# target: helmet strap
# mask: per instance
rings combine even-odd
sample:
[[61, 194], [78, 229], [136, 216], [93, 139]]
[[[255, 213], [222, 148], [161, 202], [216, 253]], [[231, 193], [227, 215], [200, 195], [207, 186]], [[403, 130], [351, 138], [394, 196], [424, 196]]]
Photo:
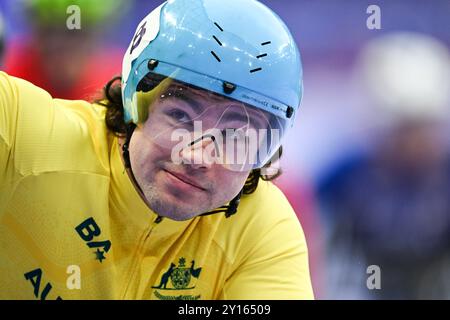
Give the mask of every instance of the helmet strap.
[[208, 212], [202, 214], [199, 216], [205, 216], [214, 214], [219, 213], [225, 213], [225, 217], [228, 218], [235, 214], [237, 211], [238, 206], [240, 202], [240, 199], [243, 193], [242, 189], [238, 194], [238, 195], [233, 198], [228, 205], [222, 206], [218, 208]]
[[122, 147], [122, 153], [124, 161], [125, 168], [128, 173], [131, 180], [134, 185], [138, 190], [141, 195], [145, 200], [145, 198], [144, 194], [135, 177], [131, 167], [131, 164], [129, 152], [129, 146], [131, 139], [131, 137], [136, 127], [135, 123], [131, 123], [127, 125], [126, 129], [127, 131], [126, 136], [126, 140]]
[[125, 168], [130, 170], [131, 172], [131, 163], [129, 153], [129, 146], [131, 139], [131, 137], [136, 127], [137, 126], [133, 123], [131, 123], [126, 126], [126, 140], [122, 147], [123, 157], [125, 164]]

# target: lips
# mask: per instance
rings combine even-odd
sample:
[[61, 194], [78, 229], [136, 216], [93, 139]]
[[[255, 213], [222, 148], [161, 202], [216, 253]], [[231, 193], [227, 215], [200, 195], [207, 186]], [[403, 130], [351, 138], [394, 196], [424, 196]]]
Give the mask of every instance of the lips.
[[169, 171], [165, 169], [162, 170], [164, 171], [172, 176], [177, 179], [184, 183], [201, 190], [204, 191], [206, 191], [206, 189], [200, 186], [200, 184], [182, 174], [171, 171]]

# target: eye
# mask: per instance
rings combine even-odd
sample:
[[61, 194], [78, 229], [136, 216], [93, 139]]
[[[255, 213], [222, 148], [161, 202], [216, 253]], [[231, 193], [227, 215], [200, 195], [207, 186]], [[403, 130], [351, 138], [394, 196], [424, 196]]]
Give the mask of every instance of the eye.
[[185, 112], [179, 109], [169, 109], [166, 113], [169, 117], [177, 122], [191, 122], [191, 119], [189, 115]]

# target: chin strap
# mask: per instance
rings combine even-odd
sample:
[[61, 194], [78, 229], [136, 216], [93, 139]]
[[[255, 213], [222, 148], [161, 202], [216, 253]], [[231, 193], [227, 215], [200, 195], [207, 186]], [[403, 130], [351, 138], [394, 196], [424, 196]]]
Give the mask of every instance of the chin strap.
[[228, 218], [235, 214], [237, 211], [238, 206], [240, 202], [240, 199], [243, 193], [242, 189], [237, 196], [232, 199], [228, 205], [222, 206], [218, 208], [200, 215], [201, 216], [205, 216], [223, 212], [225, 213], [225, 217]]
[[201, 216], [209, 215], [217, 213], [224, 212], [227, 219], [228, 218], [236, 213], [240, 202], [240, 200], [243, 194], [249, 194], [255, 191], [255, 190], [258, 185], [260, 174], [260, 170], [255, 168], [250, 174], [245, 183], [244, 188], [240, 191], [238, 195], [231, 200], [228, 205], [222, 206], [209, 212], [202, 214]]
[[141, 194], [144, 195], [144, 194], [135, 177], [131, 167], [131, 163], [129, 153], [129, 145], [131, 138], [132, 135], [136, 127], [135, 123], [130, 123], [127, 127], [126, 141], [122, 147], [122, 153], [124, 161], [125, 168], [129, 173], [129, 175], [133, 182], [136, 188], [138, 188]]
[[[122, 147], [122, 151], [125, 167], [131, 174], [131, 176], [134, 181], [136, 186], [142, 191], [139, 185], [136, 180], [132, 171], [130, 158], [129, 151], [129, 146], [131, 139], [131, 137], [136, 127], [134, 123], [127, 124], [126, 140]], [[225, 217], [228, 218], [236, 213], [240, 202], [240, 199], [243, 193], [243, 190], [241, 190], [238, 195], [231, 200], [228, 205], [222, 206], [218, 208], [200, 215], [198, 216], [205, 216], [214, 214], [219, 213], [225, 213]]]
[[[125, 167], [126, 169], [130, 169], [131, 174], [132, 172], [131, 167], [131, 163], [129, 153], [129, 144], [131, 140], [131, 137], [136, 127], [137, 126], [133, 123], [131, 123], [127, 125], [126, 140], [122, 147], [123, 157], [125, 163]], [[133, 177], [134, 179], [134, 175], [132, 175]]]

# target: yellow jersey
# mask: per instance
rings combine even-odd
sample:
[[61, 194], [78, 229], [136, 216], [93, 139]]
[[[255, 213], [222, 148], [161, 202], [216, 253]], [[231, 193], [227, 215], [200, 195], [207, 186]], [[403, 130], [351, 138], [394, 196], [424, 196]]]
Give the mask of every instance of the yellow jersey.
[[107, 128], [104, 120], [106, 108], [89, 102], [54, 99], [45, 91], [25, 81], [0, 72], [0, 299], [183, 299], [313, 299], [313, 293], [309, 274], [307, 245], [301, 226], [294, 211], [281, 191], [271, 183], [261, 181], [254, 194], [243, 196], [236, 214], [228, 218], [223, 214], [203, 216], [180, 222], [160, 217], [147, 207], [135, 189], [126, 172], [120, 156], [117, 138]]

